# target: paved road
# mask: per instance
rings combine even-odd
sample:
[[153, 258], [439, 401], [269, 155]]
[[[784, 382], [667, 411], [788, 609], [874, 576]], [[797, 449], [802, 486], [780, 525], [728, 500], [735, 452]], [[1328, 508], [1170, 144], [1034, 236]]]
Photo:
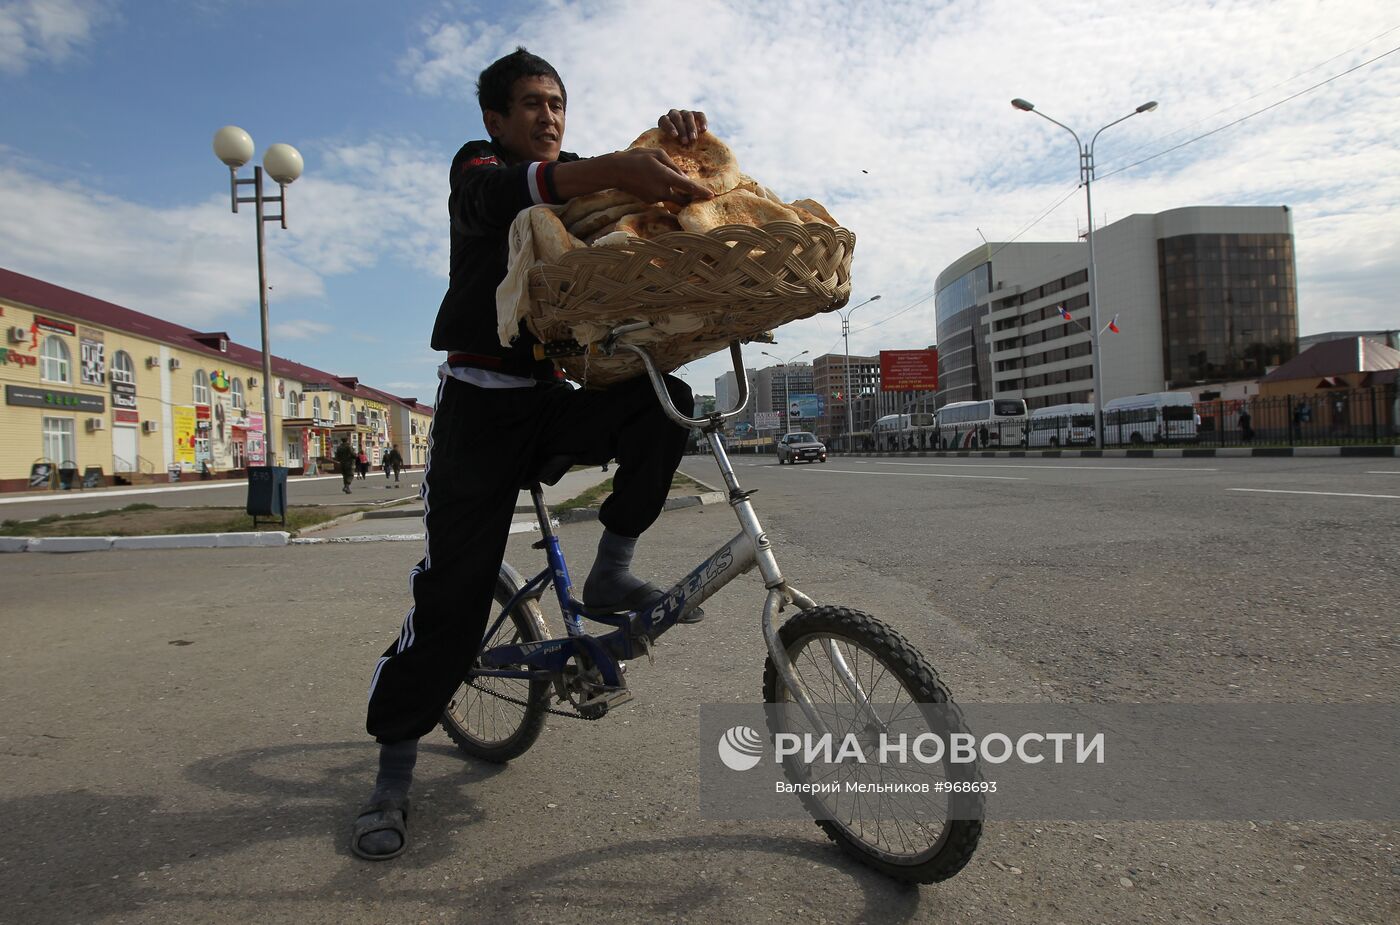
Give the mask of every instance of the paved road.
[[[0, 702], [5, 839], [0, 844], [0, 920], [23, 922], [969, 922], [1391, 923], [1400, 915], [1395, 824], [991, 822], [970, 868], [944, 885], [907, 890], [844, 860], [810, 824], [717, 822], [700, 818], [695, 797], [698, 704], [757, 699], [764, 655], [756, 624], [762, 586], [749, 575], [707, 602], [708, 620], [661, 639], [656, 666], [638, 663], [629, 675], [638, 699], [600, 724], [552, 720], [535, 749], [503, 769], [464, 762], [441, 734], [429, 739], [420, 760], [411, 852], [389, 865], [362, 864], [346, 851], [347, 818], [372, 781], [374, 749], [361, 732], [365, 688], [375, 656], [394, 636], [407, 602], [405, 575], [420, 549], [388, 544], [0, 557], [0, 627], [6, 639]], [[1400, 465], [1362, 460], [1183, 460], [842, 462], [810, 467], [740, 466], [790, 579], [819, 600], [858, 605], [892, 622], [933, 660], [963, 701], [1390, 701], [1399, 699], [1395, 619], [1400, 503], [1400, 491]], [[639, 567], [659, 577], [676, 577], [736, 529], [725, 505], [669, 512], [641, 543]], [[560, 529], [577, 574], [586, 574], [599, 526], [581, 522]], [[511, 538], [508, 556], [524, 566], [536, 557], [527, 534]], [[712, 481], [713, 466], [694, 458], [684, 468]]]

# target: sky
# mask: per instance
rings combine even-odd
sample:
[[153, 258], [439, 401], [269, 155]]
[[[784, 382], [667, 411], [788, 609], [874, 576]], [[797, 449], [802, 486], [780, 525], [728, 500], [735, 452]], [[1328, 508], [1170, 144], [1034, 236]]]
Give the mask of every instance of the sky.
[[[1400, 118], [1400, 10], [1369, 0], [1183, 0], [908, 2], [801, 0], [553, 0], [500, 3], [320, 0], [0, 0], [0, 266], [254, 347], [260, 345], [254, 221], [250, 206], [231, 214], [227, 170], [211, 153], [212, 134], [226, 123], [247, 129], [261, 154], [275, 141], [299, 148], [306, 171], [288, 190], [288, 228], [266, 227], [273, 353], [430, 402], [441, 357], [427, 346], [448, 271], [447, 166], [462, 142], [484, 137], [474, 80], [484, 66], [521, 43], [556, 66], [570, 95], [564, 149], [588, 156], [623, 148], [671, 107], [701, 109], [747, 173], [788, 199], [816, 198], [857, 235], [850, 306], [881, 296], [851, 313], [851, 354], [934, 344], [934, 279], [948, 264], [986, 240], [1072, 241], [1087, 225], [1076, 147], [1067, 132], [1008, 103], [1017, 96], [1088, 137], [1150, 99], [1160, 107], [1111, 127], [1096, 142], [1095, 224], [1191, 205], [1289, 205], [1293, 211], [1301, 333], [1400, 327]], [[784, 325], [770, 351], [783, 358], [844, 350], [837, 313]], [[710, 393], [729, 361], [721, 352], [679, 371], [698, 393]], [[746, 366], [772, 365], [750, 345]]]

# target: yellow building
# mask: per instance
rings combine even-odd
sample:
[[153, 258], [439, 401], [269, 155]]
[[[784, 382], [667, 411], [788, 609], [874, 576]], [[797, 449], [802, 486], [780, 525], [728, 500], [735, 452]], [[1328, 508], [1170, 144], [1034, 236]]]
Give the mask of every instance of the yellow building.
[[267, 444], [273, 446], [277, 463], [302, 473], [309, 461], [329, 456], [339, 435], [346, 435], [376, 463], [396, 442], [409, 466], [426, 461], [426, 434], [433, 410], [417, 403], [274, 356], [272, 422], [265, 422], [260, 351], [231, 342], [225, 332], [200, 332], [0, 268], [0, 382], [5, 388], [0, 412], [0, 490], [162, 481], [182, 477], [244, 477], [248, 465], [265, 465]]

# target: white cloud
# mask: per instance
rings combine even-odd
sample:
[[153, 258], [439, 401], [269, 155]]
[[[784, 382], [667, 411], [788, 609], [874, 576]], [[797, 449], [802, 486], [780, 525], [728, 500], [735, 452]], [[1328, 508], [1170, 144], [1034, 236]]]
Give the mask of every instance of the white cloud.
[[109, 5], [101, 0], [10, 0], [0, 5], [0, 73], [23, 75], [32, 64], [46, 62], [61, 64], [92, 41], [95, 30], [113, 16]]
[[328, 323], [304, 319], [290, 319], [272, 324], [272, 333], [278, 342], [284, 339], [297, 340], [309, 340], [322, 338], [335, 330], [334, 326]]

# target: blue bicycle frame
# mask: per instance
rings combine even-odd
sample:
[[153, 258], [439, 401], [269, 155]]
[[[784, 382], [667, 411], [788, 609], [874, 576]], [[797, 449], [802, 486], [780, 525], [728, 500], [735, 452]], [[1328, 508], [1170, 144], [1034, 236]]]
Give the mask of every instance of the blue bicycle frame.
[[[469, 677], [496, 677], [536, 681], [554, 681], [562, 676], [571, 658], [597, 669], [599, 682], [612, 692], [626, 692], [621, 662], [648, 653], [654, 640], [726, 584], [757, 566], [767, 589], [761, 628], [771, 658], [794, 698], [816, 730], [826, 729], [779, 638], [775, 621], [777, 613], [790, 602], [805, 610], [816, 603], [785, 581], [774, 556], [771, 541], [759, 523], [747, 492], [740, 488], [719, 432], [723, 421], [740, 413], [749, 396], [739, 343], [731, 343], [730, 350], [741, 394], [734, 410], [691, 419], [674, 408], [662, 378], [647, 351], [635, 345], [615, 342], [618, 336], [650, 325], [644, 323], [616, 328], [609, 339], [609, 349], [627, 349], [641, 358], [664, 412], [682, 427], [698, 427], [706, 434], [727, 489], [727, 500], [739, 520], [741, 531], [666, 592], [664, 599], [644, 610], [602, 615], [585, 614], [582, 602], [575, 597], [565, 561], [538, 483], [530, 487], [543, 538], [536, 546], [545, 550], [549, 566], [519, 587], [482, 637], [489, 640], [520, 602], [539, 599], [552, 583], [566, 624], [566, 636], [491, 647], [483, 651]], [[860, 688], [833, 644], [826, 645], [840, 676], [855, 696]], [[584, 632], [584, 618], [615, 627], [611, 632], [596, 636]]]

